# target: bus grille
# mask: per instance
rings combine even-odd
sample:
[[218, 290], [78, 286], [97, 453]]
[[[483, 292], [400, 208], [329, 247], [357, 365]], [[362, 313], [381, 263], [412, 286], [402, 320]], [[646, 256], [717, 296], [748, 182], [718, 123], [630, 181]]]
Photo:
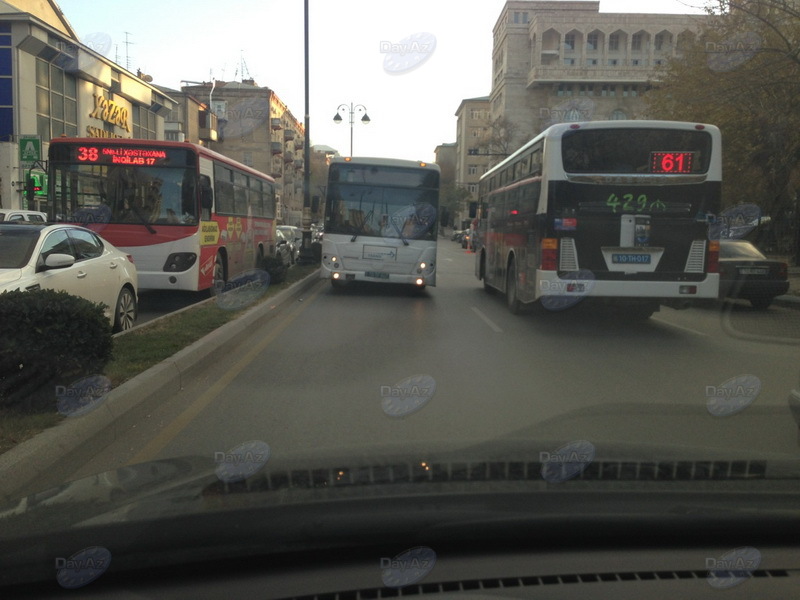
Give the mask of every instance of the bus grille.
[[704, 273], [705, 258], [706, 244], [705, 240], [694, 240], [692, 243], [687, 260], [684, 271], [688, 273]]
[[577, 251], [574, 238], [561, 238], [560, 243], [559, 268], [560, 271], [575, 271], [579, 270], [579, 265]]

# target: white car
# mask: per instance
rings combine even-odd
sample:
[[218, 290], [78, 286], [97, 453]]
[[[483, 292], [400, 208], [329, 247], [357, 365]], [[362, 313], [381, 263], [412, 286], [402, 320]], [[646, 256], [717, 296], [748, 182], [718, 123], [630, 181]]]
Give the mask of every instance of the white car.
[[47, 215], [43, 212], [30, 210], [4, 209], [0, 209], [0, 222], [12, 222], [16, 223], [31, 222], [43, 223], [47, 222]]
[[52, 289], [69, 293], [106, 306], [105, 312], [115, 332], [130, 329], [135, 324], [138, 302], [138, 276], [132, 257], [119, 250], [90, 230], [74, 225], [0, 224], [0, 292], [19, 290]]

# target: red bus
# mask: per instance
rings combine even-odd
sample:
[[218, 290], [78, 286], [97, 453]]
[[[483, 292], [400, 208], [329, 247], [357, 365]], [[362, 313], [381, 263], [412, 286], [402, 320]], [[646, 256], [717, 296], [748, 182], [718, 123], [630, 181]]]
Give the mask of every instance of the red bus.
[[275, 182], [271, 177], [201, 146], [190, 143], [131, 139], [59, 138], [51, 141], [49, 149], [49, 184], [47, 210], [50, 220], [79, 223], [98, 232], [112, 244], [133, 256], [138, 271], [140, 289], [203, 290], [218, 285], [247, 270], [261, 267], [264, 258], [273, 254], [275, 235]]

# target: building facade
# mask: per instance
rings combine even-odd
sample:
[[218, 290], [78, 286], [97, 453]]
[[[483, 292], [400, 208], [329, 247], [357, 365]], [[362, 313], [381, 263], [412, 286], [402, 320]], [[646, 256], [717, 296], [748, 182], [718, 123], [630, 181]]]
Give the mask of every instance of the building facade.
[[305, 128], [293, 115], [286, 104], [269, 87], [259, 87], [252, 78], [238, 82], [224, 82], [218, 81], [182, 87], [182, 92], [190, 95], [210, 107], [218, 122], [217, 141], [207, 141], [208, 147], [271, 176], [276, 179], [276, 213], [279, 223], [298, 226], [302, 225], [304, 152]]
[[474, 207], [478, 197], [478, 185], [480, 178], [489, 168], [492, 158], [486, 151], [490, 146], [491, 125], [490, 100], [488, 96], [462, 100], [455, 114], [457, 120], [455, 170], [455, 185], [470, 193], [462, 201], [460, 206], [454, 215], [454, 223], [457, 229], [462, 229], [464, 222], [470, 220], [470, 213], [474, 218]]
[[164, 117], [174, 106], [174, 101], [143, 78], [133, 74], [81, 43], [55, 2], [48, 0], [37, 2], [7, 0], [0, 3], [0, 206], [7, 208], [25, 208], [46, 210], [46, 186], [29, 207], [24, 191], [24, 181], [29, 173], [43, 172], [50, 139], [61, 136], [164, 139]]
[[504, 117], [517, 126], [515, 148], [551, 125], [560, 122], [586, 120], [634, 119], [647, 118], [642, 96], [658, 78], [659, 67], [678, 54], [685, 43], [693, 41], [710, 16], [700, 15], [599, 13], [599, 1], [567, 1], [510, 0], [504, 6], [493, 30], [493, 62], [490, 107], [492, 118]]

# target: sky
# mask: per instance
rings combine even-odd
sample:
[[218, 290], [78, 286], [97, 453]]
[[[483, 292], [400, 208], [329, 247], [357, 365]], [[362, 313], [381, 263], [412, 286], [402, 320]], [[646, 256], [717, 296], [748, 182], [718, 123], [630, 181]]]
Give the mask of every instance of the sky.
[[[364, 105], [371, 122], [364, 126], [361, 111], [356, 111], [353, 129], [353, 154], [433, 161], [437, 144], [456, 142], [456, 111], [462, 99], [486, 96], [491, 92], [492, 32], [505, 0], [309, 0], [309, 110], [311, 143], [331, 146], [343, 154], [350, 154], [349, 107]], [[305, 118], [304, 49], [304, 4], [302, 0], [139, 0], [135, 2], [111, 0], [98, 4], [89, 0], [56, 0], [81, 40], [135, 74], [138, 69], [153, 77], [153, 84], [179, 89], [183, 82], [238, 81], [245, 77], [274, 90], [301, 123]], [[654, 0], [646, 4], [630, 0], [601, 0], [600, 12], [699, 13], [693, 0]], [[332, 120], [341, 104], [346, 105], [339, 125]]]

